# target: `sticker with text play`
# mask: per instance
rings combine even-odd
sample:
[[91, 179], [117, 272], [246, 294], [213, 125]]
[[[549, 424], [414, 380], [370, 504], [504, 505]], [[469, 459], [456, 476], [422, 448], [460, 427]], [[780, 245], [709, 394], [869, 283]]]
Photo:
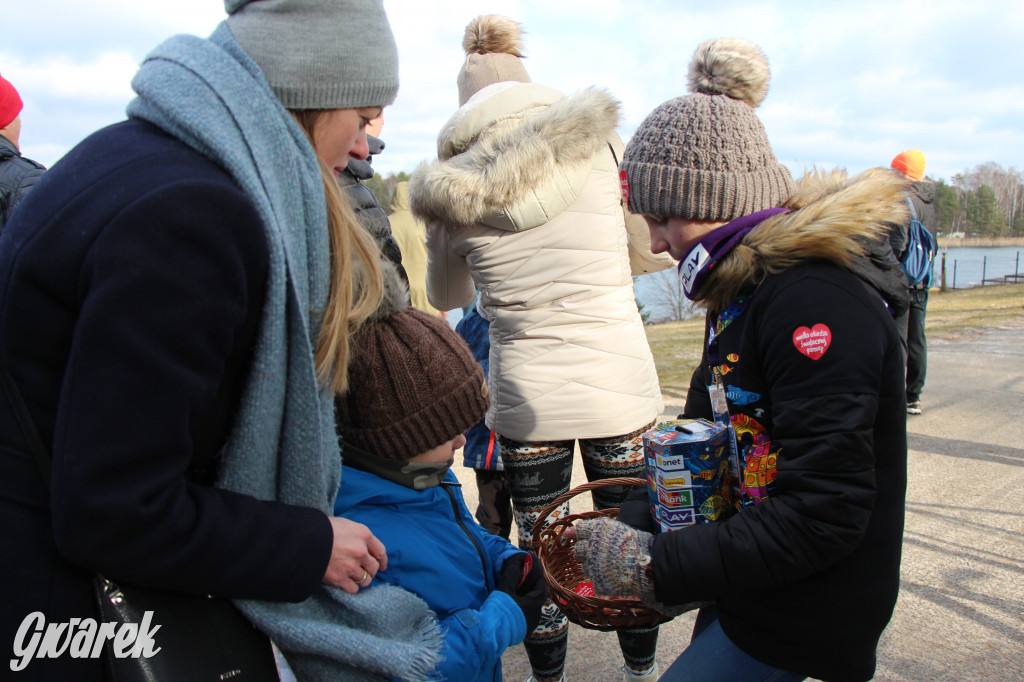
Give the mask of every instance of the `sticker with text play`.
[[831, 344], [832, 334], [828, 326], [819, 323], [810, 328], [803, 326], [796, 329], [793, 334], [793, 342], [797, 350], [809, 358], [816, 361], [823, 356]]

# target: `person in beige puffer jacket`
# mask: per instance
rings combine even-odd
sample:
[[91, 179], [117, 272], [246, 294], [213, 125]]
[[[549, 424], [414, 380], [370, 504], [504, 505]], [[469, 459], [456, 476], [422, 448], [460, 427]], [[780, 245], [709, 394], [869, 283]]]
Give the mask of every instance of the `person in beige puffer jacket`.
[[[521, 62], [519, 23], [490, 14], [471, 21], [463, 43], [468, 56], [458, 78], [460, 107], [438, 135], [438, 161], [418, 168], [409, 182], [410, 207], [427, 225], [428, 266], [427, 291], [431, 303], [441, 311], [468, 305], [479, 290], [478, 310], [490, 323], [490, 383], [492, 399], [485, 423], [497, 433], [514, 505], [521, 546], [528, 546], [538, 513], [569, 487], [574, 447], [578, 441], [588, 479], [644, 475], [641, 434], [651, 426], [663, 408], [656, 370], [634, 296], [631, 275], [657, 271], [675, 265], [665, 254], [653, 256], [644, 220], [623, 211], [617, 166], [623, 146], [616, 132], [621, 106], [608, 92], [594, 87], [569, 97], [551, 88], [531, 82]], [[558, 680], [564, 672], [567, 620], [550, 601], [539, 627], [525, 640], [535, 680]], [[654, 658], [657, 630], [620, 632], [628, 679], [655, 679]], [[618, 486], [595, 490], [597, 508], [617, 507], [627, 491]]]

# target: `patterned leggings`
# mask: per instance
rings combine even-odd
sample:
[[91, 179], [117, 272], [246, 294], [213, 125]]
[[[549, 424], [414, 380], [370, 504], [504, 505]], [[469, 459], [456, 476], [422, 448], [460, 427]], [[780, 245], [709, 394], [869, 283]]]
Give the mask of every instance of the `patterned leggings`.
[[[512, 499], [521, 548], [529, 549], [534, 527], [541, 511], [570, 488], [575, 441], [522, 442], [499, 436], [500, 451]], [[578, 440], [587, 481], [623, 477], [644, 478], [644, 464], [641, 435], [652, 427], [654, 422], [636, 431], [618, 437]], [[567, 648], [568, 620], [550, 599], [543, 607], [540, 623], [524, 642], [535, 680], [542, 682], [560, 679], [563, 673]], [[654, 666], [658, 627], [640, 629], [620, 630], [617, 634], [626, 664], [635, 672], [643, 672]], [[596, 489], [592, 493], [596, 510], [618, 507], [629, 491], [628, 487], [615, 486]], [[548, 523], [569, 514], [568, 504], [548, 516]]]

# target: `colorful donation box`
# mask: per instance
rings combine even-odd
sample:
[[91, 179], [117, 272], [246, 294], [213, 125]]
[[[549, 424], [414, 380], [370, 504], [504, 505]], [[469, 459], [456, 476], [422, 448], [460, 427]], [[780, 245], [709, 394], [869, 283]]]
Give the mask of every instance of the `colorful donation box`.
[[642, 435], [652, 519], [661, 532], [674, 530], [697, 523], [703, 523], [727, 517], [735, 510], [736, 483], [732, 434], [728, 425], [699, 419], [680, 419], [660, 423]]

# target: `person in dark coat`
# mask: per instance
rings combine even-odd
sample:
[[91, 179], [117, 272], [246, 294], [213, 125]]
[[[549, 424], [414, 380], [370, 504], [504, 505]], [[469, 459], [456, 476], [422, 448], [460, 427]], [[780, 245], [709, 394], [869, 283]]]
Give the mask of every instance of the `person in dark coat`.
[[[284, 652], [277, 664], [303, 677], [338, 679], [355, 671], [385, 679], [412, 677], [435, 666], [441, 649], [437, 621], [423, 600], [399, 588], [361, 591], [387, 562], [384, 546], [364, 525], [334, 516], [333, 503], [342, 470], [332, 396], [346, 386], [349, 328], [367, 316], [380, 296], [380, 255], [347, 211], [335, 179], [356, 147], [365, 146], [365, 125], [394, 100], [398, 84], [397, 51], [382, 3], [347, 0], [226, 0], [227, 19], [207, 38], [174, 36], [153, 50], [131, 83], [139, 96], [128, 106], [128, 119], [92, 134], [57, 163], [21, 203], [0, 239], [0, 359], [12, 375], [52, 459], [52, 474], [43, 478], [6, 395], [0, 392], [0, 586], [0, 640], [10, 647], [27, 615], [38, 612], [55, 625], [99, 619], [91, 580], [98, 571], [111, 580], [167, 591], [228, 598]], [[101, 660], [64, 655], [32, 659], [20, 674], [26, 680], [103, 680]], [[360, 44], [370, 35], [379, 47], [372, 61], [360, 58]]]
[[[927, 343], [925, 331], [925, 318], [931, 279], [930, 273], [923, 281], [909, 286], [909, 307], [906, 324], [907, 355], [906, 370], [906, 410], [909, 415], [922, 414], [921, 397], [926, 379], [927, 361]], [[915, 148], [900, 153], [891, 161], [891, 167], [913, 181], [907, 194], [914, 206], [915, 212], [924, 227], [933, 235], [937, 234], [938, 222], [934, 204], [936, 193], [934, 184], [924, 177], [926, 161], [924, 154]], [[905, 235], [909, 227], [909, 217], [901, 225], [901, 231]], [[906, 238], [902, 246], [906, 249]]]
[[374, 134], [379, 134], [383, 124], [383, 116], [371, 121], [367, 128], [367, 149], [365, 153], [351, 156], [343, 172], [338, 174], [338, 182], [357, 219], [376, 241], [383, 257], [395, 265], [401, 278], [407, 283], [409, 278], [402, 264], [402, 254], [397, 241], [393, 235], [388, 215], [381, 206], [377, 197], [363, 182], [374, 177], [372, 162], [373, 156], [381, 153], [385, 147], [384, 142]]
[[630, 210], [646, 216], [653, 251], [668, 251], [677, 261], [685, 295], [708, 308], [704, 353], [691, 379], [683, 417], [728, 421], [736, 435], [741, 473], [738, 510], [725, 519], [653, 535], [646, 489], [640, 489], [622, 506], [618, 519], [594, 519], [575, 524], [576, 552], [598, 595], [638, 597], [669, 614], [702, 603], [690, 645], [660, 679], [699, 681], [741, 679], [866, 681], [874, 675], [878, 639], [891, 616], [898, 594], [907, 474], [901, 343], [883, 293], [851, 270], [856, 256], [903, 217], [904, 180], [882, 168], [849, 179], [843, 171], [813, 172], [797, 183], [777, 160], [755, 110], [768, 91], [768, 61], [757, 46], [740, 39], [716, 39], [700, 44], [690, 65], [690, 94], [661, 104], [641, 124], [627, 146], [621, 166]]
[[18, 92], [10, 82], [0, 76], [0, 234], [14, 209], [45, 171], [44, 166], [21, 155], [19, 146], [21, 127], [20, 114], [23, 104]]

